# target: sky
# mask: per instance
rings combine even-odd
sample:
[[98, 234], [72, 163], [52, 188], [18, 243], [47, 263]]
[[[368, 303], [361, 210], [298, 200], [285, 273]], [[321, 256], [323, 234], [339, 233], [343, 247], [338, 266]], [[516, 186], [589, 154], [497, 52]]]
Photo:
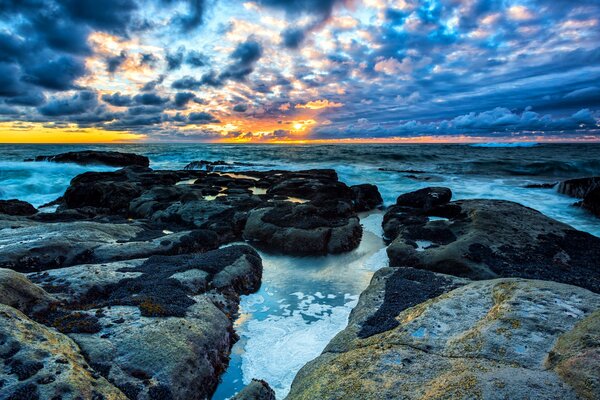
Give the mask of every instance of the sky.
[[600, 0], [281, 0], [0, 0], [0, 142], [99, 142], [122, 141], [173, 142], [251, 142], [282, 143], [327, 142], [562, 141], [600, 141]]

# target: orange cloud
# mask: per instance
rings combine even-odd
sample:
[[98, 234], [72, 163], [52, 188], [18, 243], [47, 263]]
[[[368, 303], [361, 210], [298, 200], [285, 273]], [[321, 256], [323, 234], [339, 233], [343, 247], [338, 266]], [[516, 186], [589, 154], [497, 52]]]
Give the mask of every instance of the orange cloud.
[[325, 99], [326, 100], [321, 100], [311, 101], [304, 104], [297, 104], [294, 108], [300, 109], [304, 109], [317, 110], [327, 108], [337, 108], [342, 107], [345, 105], [342, 103], [330, 102], [329, 100]]

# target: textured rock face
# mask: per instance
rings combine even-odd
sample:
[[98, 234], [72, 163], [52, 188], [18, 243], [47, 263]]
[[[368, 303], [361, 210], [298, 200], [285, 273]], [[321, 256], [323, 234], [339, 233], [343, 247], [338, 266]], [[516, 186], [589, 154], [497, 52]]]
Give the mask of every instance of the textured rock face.
[[[187, 229], [202, 229], [214, 231], [218, 235], [220, 243], [226, 243], [244, 238], [278, 251], [294, 254], [314, 254], [335, 253], [351, 250], [357, 246], [362, 232], [355, 212], [372, 209], [381, 203], [381, 196], [374, 185], [358, 185], [351, 188], [339, 181], [334, 170], [281, 171], [226, 173], [211, 173], [203, 170], [169, 171], [154, 171], [142, 168], [127, 168], [114, 172], [90, 172], [76, 177], [66, 192], [59, 211], [90, 215], [118, 216], [145, 220], [152, 224]], [[301, 246], [289, 243], [296, 238], [307, 245]], [[212, 165], [200, 162], [201, 166]]]
[[36, 214], [38, 210], [30, 204], [26, 202], [14, 199], [10, 200], [0, 200], [0, 214], [4, 214], [14, 216], [28, 216]]
[[570, 196], [583, 199], [582, 201], [575, 204], [576, 206], [580, 206], [588, 210], [596, 216], [600, 217], [600, 177], [590, 177], [586, 178], [574, 179], [561, 182], [558, 187], [559, 192]]
[[215, 249], [219, 243], [215, 233], [201, 230], [185, 231], [166, 234], [161, 230], [151, 229], [140, 223], [104, 223], [87, 221], [46, 223], [22, 219], [0, 219], [0, 267], [9, 268], [22, 272], [30, 272], [92, 262], [105, 262], [146, 257], [157, 254], [178, 254]]
[[237, 314], [240, 295], [254, 292], [260, 287], [262, 264], [258, 254], [248, 246], [231, 246], [209, 252], [176, 256], [157, 256], [145, 259], [99, 264], [80, 265], [33, 274], [29, 277], [61, 301], [61, 305], [33, 315], [36, 319], [70, 336], [79, 346], [93, 368], [131, 398], [151, 398], [202, 399], [210, 397], [228, 363], [228, 354], [237, 337], [233, 332], [233, 320]]
[[46, 308], [57, 300], [42, 289], [28, 280], [26, 276], [10, 269], [4, 269], [0, 268], [0, 304], [4, 304], [17, 309], [23, 312], [28, 312], [34, 310], [38, 310]]
[[572, 197], [580, 198], [584, 198], [589, 193], [596, 188], [600, 187], [600, 177], [590, 177], [586, 178], [573, 179], [561, 182], [560, 182], [557, 189], [559, 193], [565, 194]]
[[135, 154], [107, 151], [78, 151], [59, 154], [51, 156], [37, 156], [34, 161], [46, 161], [62, 163], [75, 163], [83, 165], [98, 164], [116, 167], [136, 166], [149, 167], [149, 158]]
[[358, 218], [352, 215], [345, 202], [340, 206], [349, 212], [337, 212], [339, 208], [330, 207], [326, 208], [319, 208], [309, 204], [288, 205], [284, 204], [273, 207], [255, 210], [250, 212], [244, 231], [244, 239], [268, 249], [296, 255], [337, 253], [351, 250], [357, 247], [362, 236], [362, 228]]
[[[600, 277], [598, 260], [600, 256], [600, 239], [549, 218], [534, 210], [512, 202], [496, 200], [465, 200], [453, 202], [427, 210], [404, 207], [393, 207], [384, 218], [384, 229], [391, 240], [397, 235], [388, 248], [390, 265], [397, 267], [407, 266], [476, 279], [489, 279], [499, 277], [517, 277], [547, 280], [576, 285], [600, 293]], [[445, 217], [441, 220], [430, 217]]]
[[570, 399], [599, 397], [597, 373], [592, 372], [597, 365], [597, 341], [581, 341], [581, 337], [592, 332], [599, 316], [593, 313], [600, 305], [600, 296], [581, 288], [550, 282], [515, 279], [503, 279], [473, 282], [409, 308], [398, 307], [396, 316], [397, 326], [365, 338], [358, 335], [361, 322], [369, 319], [372, 309], [367, 306], [378, 303], [377, 280], [389, 280], [393, 273], [384, 271], [374, 278], [375, 283], [363, 294], [347, 329], [336, 337], [321, 356], [304, 367], [296, 377], [288, 399], [362, 399], [483, 398], [487, 399], [522, 398], [553, 398]]
[[429, 209], [436, 206], [448, 203], [451, 199], [452, 193], [450, 189], [442, 187], [429, 187], [401, 195], [397, 199], [396, 205], [401, 206], [425, 209]]
[[57, 399], [90, 399], [127, 400], [126, 396], [104, 378], [98, 375], [86, 362], [74, 341], [66, 336], [33, 321], [17, 310], [6, 305], [0, 304], [0, 357], [4, 363], [0, 371], [0, 397], [4, 399], [26, 399], [30, 400]]
[[233, 400], [276, 400], [275, 393], [269, 386], [267, 382], [261, 380], [257, 380], [253, 379], [250, 384], [245, 387], [240, 393], [233, 397]]

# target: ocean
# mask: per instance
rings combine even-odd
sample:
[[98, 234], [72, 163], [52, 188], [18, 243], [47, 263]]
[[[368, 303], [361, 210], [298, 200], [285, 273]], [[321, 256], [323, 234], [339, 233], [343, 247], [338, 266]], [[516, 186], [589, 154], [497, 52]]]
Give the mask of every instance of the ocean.
[[[240, 170], [331, 168], [337, 170], [340, 179], [348, 184], [370, 183], [378, 186], [386, 205], [391, 205], [399, 194], [429, 186], [445, 186], [452, 189], [455, 199], [478, 198], [492, 198], [516, 201], [581, 230], [600, 236], [600, 220], [572, 204], [577, 200], [560, 194], [554, 189], [525, 188], [530, 184], [551, 183], [570, 178], [600, 175], [600, 144], [540, 144], [528, 143], [521, 145], [488, 144], [482, 145], [293, 145], [159, 144], [90, 145], [0, 145], [0, 199], [18, 198], [39, 207], [61, 196], [74, 176], [89, 170], [113, 170], [107, 167], [25, 162], [27, 158], [85, 149], [131, 152], [149, 156], [153, 169], [179, 169], [196, 160], [224, 161], [248, 164], [233, 167]], [[233, 348], [230, 365], [213, 399], [218, 400], [229, 398], [253, 378], [265, 379], [276, 391], [279, 399], [285, 396], [297, 371], [307, 362], [316, 357], [335, 334], [345, 327], [348, 316], [375, 271], [388, 263], [381, 231], [382, 212], [372, 212], [360, 216], [365, 232], [361, 245], [350, 253], [320, 257], [291, 257], [261, 253], [264, 266], [263, 283], [259, 292], [243, 297], [236, 327], [240, 339]]]

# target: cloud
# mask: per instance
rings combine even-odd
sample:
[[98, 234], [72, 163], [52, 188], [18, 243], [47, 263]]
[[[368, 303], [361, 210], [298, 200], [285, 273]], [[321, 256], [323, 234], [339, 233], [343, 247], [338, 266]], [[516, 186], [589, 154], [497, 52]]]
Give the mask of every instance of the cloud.
[[169, 97], [162, 97], [155, 93], [151, 92], [149, 93], [142, 93], [137, 95], [133, 98], [138, 104], [147, 105], [161, 105], [169, 101]]
[[234, 61], [220, 77], [221, 80], [225, 79], [242, 80], [247, 76], [253, 72], [255, 64], [262, 56], [263, 52], [261, 44], [251, 37], [238, 45], [230, 56]]
[[178, 92], [177, 94], [176, 92], [174, 103], [176, 107], [181, 108], [185, 107], [188, 103], [196, 98], [196, 94], [189, 92]]
[[233, 107], [233, 111], [236, 112], [243, 113], [247, 111], [248, 109], [248, 108], [247, 104], [237, 104]]
[[294, 108], [301, 109], [306, 109], [317, 110], [327, 108], [339, 108], [344, 106], [344, 104], [342, 103], [330, 102], [329, 100], [325, 99], [326, 100], [322, 100], [310, 101], [304, 104], [297, 104]]
[[305, 38], [305, 33], [302, 29], [294, 28], [290, 28], [285, 30], [281, 34], [282, 42], [285, 47], [292, 49], [296, 49], [300, 47]]
[[106, 62], [107, 66], [107, 70], [110, 74], [114, 74], [121, 65], [126, 61], [127, 57], [127, 52], [125, 51], [120, 51], [122, 52], [118, 55], [107, 58]]
[[123, 95], [119, 92], [111, 94], [105, 94], [101, 97], [103, 101], [114, 106], [121, 107], [130, 106], [133, 102], [132, 96], [127, 95]]
[[205, 112], [193, 112], [188, 115], [188, 122], [194, 124], [209, 124], [218, 123], [221, 122], [212, 115], [212, 114]]
[[85, 66], [83, 61], [71, 56], [64, 55], [32, 66], [25, 69], [24, 81], [49, 89], [60, 90], [65, 90], [74, 88], [76, 80], [84, 75], [86, 71]]
[[64, 98], [54, 98], [45, 105], [39, 108], [39, 112], [43, 115], [52, 117], [59, 116], [65, 116], [85, 113], [86, 112], [96, 107], [97, 103], [97, 94], [91, 91], [81, 91], [70, 97]]

